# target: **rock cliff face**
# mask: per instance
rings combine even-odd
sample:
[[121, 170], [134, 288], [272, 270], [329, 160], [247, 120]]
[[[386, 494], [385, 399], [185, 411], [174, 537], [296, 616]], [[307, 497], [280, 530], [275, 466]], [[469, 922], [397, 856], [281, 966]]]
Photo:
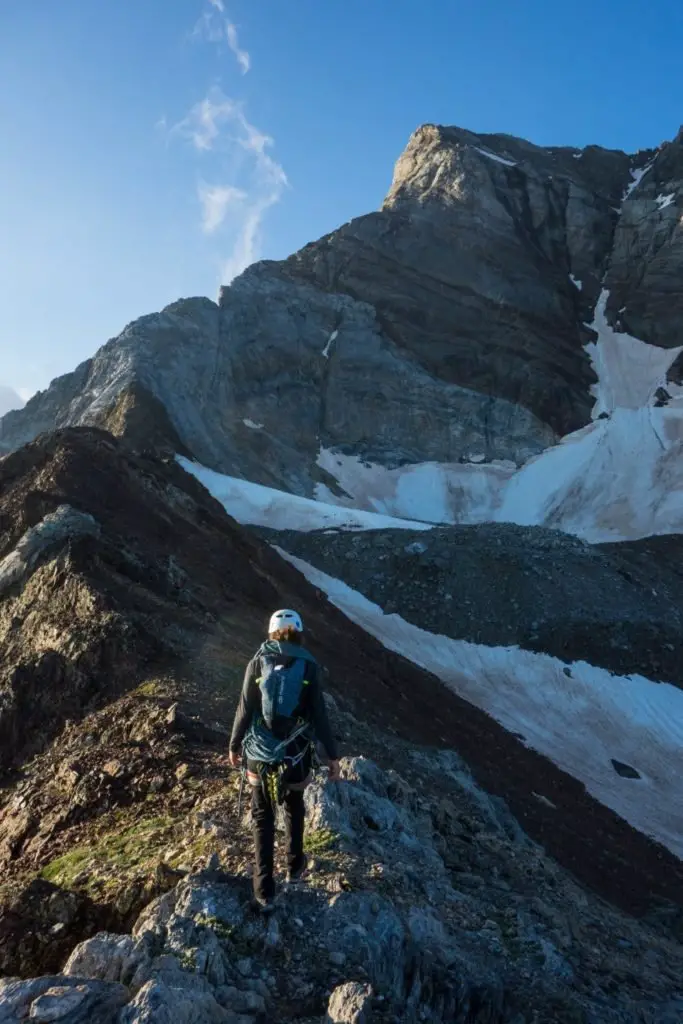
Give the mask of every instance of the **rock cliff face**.
[[595, 375], [584, 347], [594, 336], [589, 324], [602, 287], [609, 289], [609, 320], [656, 346], [674, 347], [679, 341], [683, 151], [683, 138], [634, 157], [601, 149], [541, 148], [515, 138], [426, 125], [414, 134], [397, 165], [389, 195], [380, 211], [351, 222], [281, 263], [259, 263], [222, 292], [218, 305], [205, 299], [183, 300], [130, 325], [86, 363], [0, 422], [0, 449], [10, 451], [45, 430], [73, 424], [97, 424], [182, 450], [213, 469], [306, 494], [328, 479], [317, 463], [320, 449], [338, 449], [388, 467], [412, 462], [508, 459], [519, 465], [590, 419]]

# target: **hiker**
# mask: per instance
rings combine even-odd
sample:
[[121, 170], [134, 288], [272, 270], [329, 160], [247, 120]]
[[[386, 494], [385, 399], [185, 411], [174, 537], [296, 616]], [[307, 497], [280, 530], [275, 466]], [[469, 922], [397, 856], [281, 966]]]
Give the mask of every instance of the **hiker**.
[[247, 667], [241, 696], [234, 720], [229, 752], [229, 763], [235, 768], [246, 758], [247, 779], [251, 787], [251, 807], [255, 854], [253, 883], [256, 907], [266, 914], [272, 910], [275, 890], [273, 875], [276, 807], [279, 803], [284, 806], [287, 853], [287, 882], [297, 881], [306, 871], [307, 859], [304, 850], [304, 790], [311, 781], [313, 745], [317, 742], [324, 748], [331, 782], [340, 779], [338, 755], [328, 720], [321, 687], [319, 668], [314, 658], [303, 646], [303, 626], [300, 615], [286, 608], [272, 614], [269, 625], [269, 638], [259, 649]]

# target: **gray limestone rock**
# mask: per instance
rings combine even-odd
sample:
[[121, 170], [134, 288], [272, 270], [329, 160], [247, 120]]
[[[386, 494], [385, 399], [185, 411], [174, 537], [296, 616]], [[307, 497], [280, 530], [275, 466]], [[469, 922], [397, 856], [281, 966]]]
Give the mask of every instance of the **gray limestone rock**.
[[607, 308], [610, 320], [620, 325], [620, 329], [652, 344], [668, 348], [681, 345], [681, 319], [683, 311], [680, 283], [683, 260], [683, 140], [679, 139], [661, 146], [657, 151], [640, 155], [636, 165], [634, 187], [624, 202], [615, 232], [614, 245], [605, 284], [611, 295]]
[[235, 1024], [236, 1019], [234, 1014], [222, 1007], [206, 984], [190, 988], [172, 987], [156, 981], [150, 981], [140, 991], [132, 1002], [121, 1013], [120, 1024]]
[[330, 951], [344, 952], [349, 963], [362, 966], [372, 983], [380, 991], [399, 1001], [404, 995], [404, 973], [406, 965], [406, 932], [400, 918], [389, 901], [366, 893], [340, 893], [331, 903], [324, 915], [323, 930]]
[[38, 1024], [58, 1021], [64, 1024], [117, 1024], [119, 1010], [128, 1000], [128, 990], [122, 985], [62, 976], [47, 976], [29, 980], [8, 979], [0, 981], [0, 1024], [17, 1024], [28, 1019]]
[[63, 969], [65, 975], [82, 978], [98, 979], [103, 981], [128, 983], [131, 977], [135, 972], [142, 957], [139, 953], [136, 957], [136, 943], [130, 936], [119, 935], [102, 932], [78, 945], [69, 958]]
[[356, 982], [348, 982], [335, 988], [330, 998], [324, 1024], [370, 1024], [372, 1016], [372, 990], [370, 986]]

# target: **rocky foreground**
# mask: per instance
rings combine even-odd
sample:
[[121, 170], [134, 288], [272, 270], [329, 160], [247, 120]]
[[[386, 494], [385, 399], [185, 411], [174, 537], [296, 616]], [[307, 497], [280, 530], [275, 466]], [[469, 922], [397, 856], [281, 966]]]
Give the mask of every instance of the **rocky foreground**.
[[[344, 617], [261, 539], [247, 533], [175, 462], [133, 450], [102, 431], [81, 428], [46, 436], [0, 461], [0, 972], [0, 1021], [178, 1022], [235, 1021], [281, 1024], [332, 1021], [608, 1022], [672, 1024], [683, 1016], [683, 869], [676, 859], [588, 796], [583, 787], [416, 667], [388, 652]], [[313, 649], [328, 668], [333, 720], [344, 750], [344, 783], [324, 787], [319, 777], [308, 796], [311, 878], [283, 892], [275, 917], [268, 923], [249, 911], [249, 833], [237, 773], [229, 773], [224, 751], [244, 665], [262, 638], [266, 614], [281, 603], [301, 608]]]
[[[239, 816], [236, 780], [199, 799], [172, 826], [138, 827], [139, 849], [131, 845], [124, 863], [92, 847], [73, 851], [48, 871], [57, 881], [74, 883], [75, 860], [91, 886], [97, 878], [112, 884], [156, 844], [159, 863], [179, 881], [147, 905], [127, 933], [100, 932], [75, 947], [57, 973], [33, 979], [0, 981], [0, 1019], [6, 1024], [27, 1020], [117, 1024], [255, 1024], [259, 1022], [385, 1022], [438, 1021], [591, 1024], [644, 1021], [677, 1024], [683, 1013], [683, 948], [669, 917], [647, 924], [621, 914], [589, 894], [527, 837], [502, 802], [485, 795], [454, 752], [410, 748], [387, 738], [384, 754], [397, 768], [384, 770], [365, 758], [345, 758], [342, 783], [329, 785], [318, 779], [307, 793], [310, 878], [282, 891], [274, 916], [266, 920], [249, 910], [246, 815]], [[335, 712], [336, 726], [360, 739], [354, 718]], [[204, 853], [196, 859], [197, 841], [203, 841]]]

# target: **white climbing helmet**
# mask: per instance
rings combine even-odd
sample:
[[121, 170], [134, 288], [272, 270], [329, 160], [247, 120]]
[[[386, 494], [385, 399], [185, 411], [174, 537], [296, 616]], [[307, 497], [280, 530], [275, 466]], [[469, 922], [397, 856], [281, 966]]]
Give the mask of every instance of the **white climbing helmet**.
[[270, 619], [268, 630], [269, 634], [281, 629], [288, 627], [292, 627], [298, 632], [303, 632], [303, 624], [301, 618], [298, 613], [290, 609], [283, 609], [273, 613]]

